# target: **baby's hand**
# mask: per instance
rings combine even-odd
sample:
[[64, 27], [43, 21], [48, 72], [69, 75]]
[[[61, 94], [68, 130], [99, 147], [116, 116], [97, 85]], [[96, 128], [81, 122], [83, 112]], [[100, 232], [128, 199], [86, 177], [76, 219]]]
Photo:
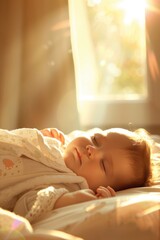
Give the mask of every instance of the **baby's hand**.
[[97, 197], [94, 192], [90, 189], [85, 189], [81, 190], [78, 190], [74, 192], [70, 192], [66, 193], [63, 195], [58, 199], [57, 200], [54, 206], [55, 209], [58, 208], [74, 204], [84, 202], [93, 200], [97, 199]]
[[59, 130], [56, 128], [47, 128], [40, 130], [43, 135], [48, 137], [55, 138], [58, 140], [64, 145], [65, 141], [65, 137], [63, 133]]
[[97, 198], [105, 198], [112, 197], [116, 196], [116, 191], [115, 193], [114, 189], [109, 186], [107, 188], [102, 186], [99, 186], [96, 191], [97, 195], [96, 193]]

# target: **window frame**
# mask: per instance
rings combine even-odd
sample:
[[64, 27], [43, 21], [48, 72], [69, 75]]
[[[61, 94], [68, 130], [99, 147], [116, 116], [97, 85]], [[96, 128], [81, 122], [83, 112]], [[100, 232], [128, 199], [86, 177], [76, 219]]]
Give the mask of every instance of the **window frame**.
[[[78, 91], [77, 94], [77, 102], [79, 102], [79, 115], [81, 127], [84, 129], [95, 127], [99, 127], [103, 128], [114, 127], [137, 128], [142, 127], [150, 130], [153, 126], [160, 130], [160, 103], [159, 99], [160, 91], [160, 57], [157, 52], [160, 52], [160, 32], [156, 30], [157, 26], [160, 21], [160, 16], [158, 11], [146, 10], [146, 34], [147, 38], [146, 43], [146, 71], [148, 94], [147, 98], [134, 100], [128, 100], [86, 99], [79, 100]], [[85, 48], [87, 44], [91, 43], [88, 26], [86, 23], [88, 19], [82, 18], [81, 11], [86, 11], [85, 0], [69, 0], [69, 4], [71, 29], [71, 38], [75, 68], [75, 72], [77, 88], [78, 90], [78, 81], [82, 77], [86, 79], [86, 81], [97, 77], [97, 73], [94, 67], [95, 62], [88, 60], [84, 62], [84, 57], [85, 51], [92, 51], [93, 47], [92, 44]], [[152, 5], [152, 9], [156, 8], [160, 9], [160, 3], [156, 0], [150, 0], [150, 4]], [[83, 41], [80, 43], [79, 38], [83, 34], [85, 37], [85, 47]], [[81, 24], [78, 27], [82, 29], [82, 32], [78, 32], [77, 29], [77, 24]], [[78, 57], [78, 49], [81, 49], [80, 54]], [[150, 63], [154, 61], [153, 67]], [[79, 75], [81, 71], [84, 75]], [[81, 16], [81, 22], [78, 20]]]

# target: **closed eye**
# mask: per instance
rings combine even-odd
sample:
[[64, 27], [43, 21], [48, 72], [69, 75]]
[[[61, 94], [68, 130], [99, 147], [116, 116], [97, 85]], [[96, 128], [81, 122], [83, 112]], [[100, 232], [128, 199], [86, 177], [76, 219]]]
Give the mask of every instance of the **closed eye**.
[[91, 139], [93, 143], [93, 144], [97, 146], [98, 144], [97, 140], [95, 135], [91, 137]]
[[106, 173], [106, 168], [104, 162], [104, 160], [101, 160], [101, 166], [104, 172]]

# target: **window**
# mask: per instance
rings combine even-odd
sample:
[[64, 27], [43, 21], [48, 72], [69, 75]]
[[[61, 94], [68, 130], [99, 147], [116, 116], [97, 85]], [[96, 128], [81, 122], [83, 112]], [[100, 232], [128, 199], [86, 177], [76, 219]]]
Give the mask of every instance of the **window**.
[[[81, 84], [79, 84], [79, 91], [80, 99], [84, 99], [90, 97], [94, 98], [119, 99], [135, 99], [145, 97], [147, 93], [147, 90], [145, 74], [146, 56], [145, 33], [145, 4], [144, 0], [139, 0], [139, 6], [137, 10], [137, 1], [119, 0], [109, 1], [103, 0], [96, 4], [94, 0], [91, 0], [86, 3], [87, 14], [94, 51], [98, 78], [93, 81], [87, 84], [81, 79]], [[94, 86], [90, 90], [90, 84]]]
[[[157, 97], [153, 98], [154, 94], [154, 88], [159, 87], [159, 84], [155, 84], [148, 68], [147, 58], [153, 58], [159, 71], [158, 63], [154, 51], [150, 52], [152, 40], [146, 27], [146, 17], [151, 18], [148, 13], [152, 12], [154, 16], [156, 11], [153, 11], [153, 7], [158, 8], [159, 6], [154, 5], [154, 1], [141, 0], [137, 1], [123, 0], [114, 0], [110, 1], [102, 0], [81, 0], [74, 1], [70, 0], [71, 35], [76, 76], [77, 92], [77, 97], [78, 105], [82, 127], [87, 128], [89, 127], [100, 126], [105, 128], [111, 126], [122, 126], [126, 127], [131, 123], [135, 127], [144, 127], [159, 124], [159, 117], [157, 113], [159, 106], [157, 106]], [[150, 38], [148, 43], [146, 37]], [[146, 54], [152, 52], [151, 56]], [[147, 13], [145, 16], [145, 10]]]

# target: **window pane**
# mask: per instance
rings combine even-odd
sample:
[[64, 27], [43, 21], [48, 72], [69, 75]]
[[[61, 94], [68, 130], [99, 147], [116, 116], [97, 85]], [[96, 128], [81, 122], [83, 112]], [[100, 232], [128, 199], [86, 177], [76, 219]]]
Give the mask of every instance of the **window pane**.
[[118, 99], [137, 99], [146, 97], [147, 91], [145, 72], [146, 70], [146, 55], [145, 32], [145, 4], [144, 0], [139, 0], [137, 5], [137, 1], [123, 0], [87, 0], [87, 11], [89, 23], [92, 42], [95, 52], [96, 65], [98, 74], [97, 80], [92, 83], [92, 89], [88, 83], [81, 84], [82, 88], [80, 90], [80, 98], [83, 99], [87, 97], [97, 98]]

